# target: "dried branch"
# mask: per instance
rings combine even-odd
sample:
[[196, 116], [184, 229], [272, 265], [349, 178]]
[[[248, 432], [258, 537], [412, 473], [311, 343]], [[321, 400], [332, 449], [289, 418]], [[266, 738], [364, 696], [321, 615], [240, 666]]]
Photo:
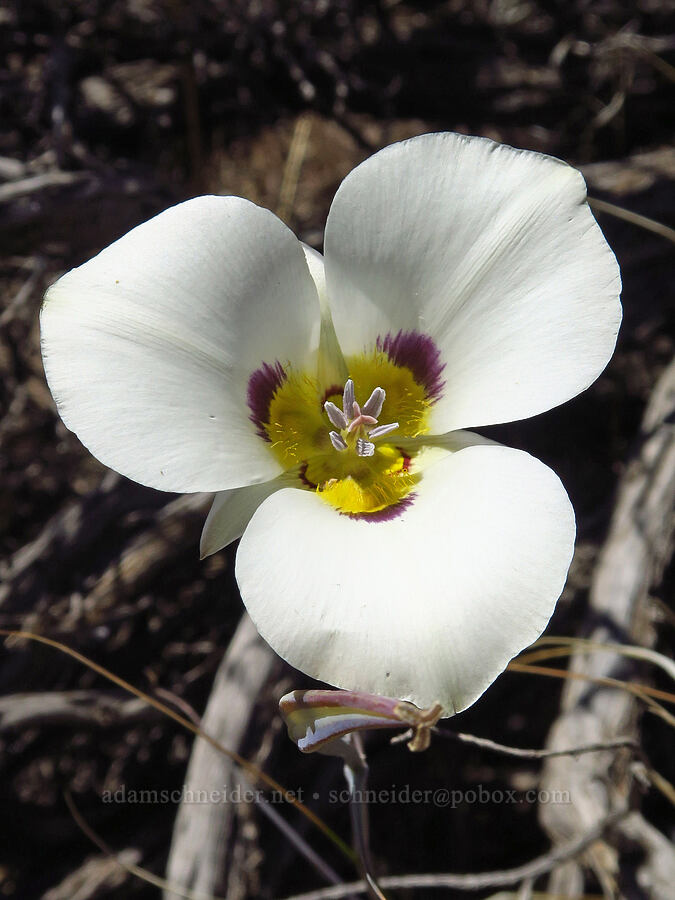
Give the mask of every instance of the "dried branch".
[[92, 177], [88, 172], [66, 172], [58, 170], [54, 170], [45, 173], [29, 176], [0, 186], [0, 203], [7, 203], [21, 197], [42, 192], [47, 188], [69, 186], [86, 181]]
[[66, 793], [64, 797], [69, 810], [75, 822], [85, 835], [97, 846], [110, 862], [123, 870], [127, 873], [165, 891], [168, 891], [170, 896], [179, 897], [183, 900], [226, 900], [210, 894], [193, 892], [188, 890], [183, 890], [180, 886], [175, 885], [136, 864], [136, 860], [141, 857], [136, 851], [134, 860], [129, 862], [129, 851], [118, 854], [90, 827], [79, 812], [70, 794]]
[[139, 698], [120, 697], [93, 690], [75, 690], [60, 692], [21, 693], [0, 697], [0, 735], [10, 731], [46, 726], [58, 726], [94, 728], [126, 727], [158, 717], [158, 713]]
[[46, 261], [44, 257], [39, 256], [33, 260], [31, 273], [22, 286], [0, 315], [0, 328], [5, 326], [16, 316], [18, 312], [30, 298], [38, 285], [46, 269]]
[[[237, 804], [233, 802], [205, 803], [182, 803], [177, 814], [167, 869], [168, 882], [190, 892], [213, 893], [221, 883], [229, 883], [226, 892], [229, 898], [232, 894], [230, 886], [243, 880], [233, 870], [232, 843], [236, 835]], [[240, 752], [254, 716], [256, 701], [276, 662], [276, 656], [260, 637], [248, 616], [244, 615], [218, 670], [204, 716], [200, 727], [221, 743]], [[224, 756], [203, 740], [196, 739], [185, 780], [185, 796], [207, 794], [215, 787], [224, 785], [236, 797], [235, 791], [251, 791], [251, 785], [232, 759]], [[339, 883], [341, 879], [267, 803], [262, 802], [260, 808], [280, 829], [311, 865], [330, 883]], [[164, 896], [169, 900], [176, 893], [169, 890]]]
[[560, 756], [575, 756], [625, 747], [629, 747], [637, 752], [642, 752], [639, 743], [633, 738], [627, 737], [573, 747], [565, 749], [527, 749], [511, 747], [483, 738], [468, 734], [449, 731], [444, 729], [434, 728], [433, 732], [440, 737], [474, 745], [494, 752], [513, 757], [529, 759], [542, 759]]
[[[516, 884], [527, 879], [534, 879], [551, 871], [554, 867], [567, 860], [573, 859], [583, 852], [603, 835], [607, 830], [621, 822], [628, 811], [624, 806], [607, 816], [581, 838], [558, 847], [523, 865], [512, 869], [474, 874], [455, 874], [449, 873], [390, 876], [379, 879], [379, 884], [384, 888], [400, 889], [409, 888], [450, 889], [471, 891]], [[286, 900], [337, 900], [351, 893], [367, 891], [365, 883], [360, 881], [287, 897]]]
[[0, 635], [8, 638], [8, 646], [27, 639], [52, 648], [68, 656], [152, 707], [190, 732], [233, 761], [245, 771], [261, 781], [302, 814], [326, 835], [351, 863], [355, 859], [354, 853], [345, 843], [325, 822], [279, 782], [240, 754], [227, 748], [219, 741], [170, 707], [136, 687], [129, 682], [60, 641], [32, 632], [0, 627]]
[[[623, 475], [609, 532], [594, 575], [589, 601], [587, 637], [594, 643], [616, 642], [617, 636], [632, 645], [649, 644], [653, 637], [649, 616], [649, 589], [659, 581], [670, 554], [674, 535], [672, 507], [675, 490], [675, 431], [671, 423], [675, 407], [675, 361], [658, 382], [644, 416], [640, 451]], [[553, 727], [548, 742], [552, 751], [574, 743], [611, 741], [618, 735], [637, 735], [638, 708], [631, 694], [615, 688], [630, 662], [623, 655], [608, 653], [587, 654], [583, 651], [572, 656], [569, 679], [563, 692], [561, 713]], [[606, 812], [624, 801], [629, 794], [634, 773], [629, 761], [608, 752], [591, 756], [574, 763], [562, 756], [545, 764], [542, 788], [553, 791], [563, 788], [569, 792], [572, 803], [543, 806], [540, 811], [541, 822], [553, 840], [563, 841], [576, 834], [586, 833]], [[610, 889], [619, 871], [619, 856], [613, 848], [599, 843], [587, 857], [599, 880]], [[548, 885], [550, 893], [574, 896], [583, 891], [583, 872], [578, 864], [569, 864], [555, 872]], [[650, 878], [658, 882], [660, 874], [652, 871]], [[675, 852], [672, 852], [671, 867], [675, 867]]]

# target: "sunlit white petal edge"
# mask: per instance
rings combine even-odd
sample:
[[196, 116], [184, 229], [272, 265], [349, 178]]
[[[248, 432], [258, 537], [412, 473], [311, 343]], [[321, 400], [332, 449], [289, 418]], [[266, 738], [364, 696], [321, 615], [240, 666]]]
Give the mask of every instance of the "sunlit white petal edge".
[[432, 336], [443, 357], [445, 390], [433, 408], [432, 430], [437, 433], [516, 420], [543, 412], [577, 395], [596, 379], [613, 353], [621, 319], [619, 267], [587, 203], [584, 179], [576, 169], [548, 156], [501, 145], [487, 139], [450, 134], [431, 134], [389, 146], [360, 165], [342, 182], [331, 207], [325, 233], [326, 284], [337, 335], [346, 354], [384, 332], [419, 330]]
[[532, 457], [459, 430], [533, 415], [567, 400], [592, 383], [611, 357], [620, 321], [618, 266], [585, 202], [585, 186], [579, 173], [557, 160], [476, 138], [445, 134], [423, 136], [385, 149], [354, 170], [337, 192], [326, 227], [325, 258], [303, 245], [272, 214], [236, 197], [204, 197], [179, 205], [136, 229], [49, 289], [41, 315], [43, 352], [48, 380], [64, 421], [102, 461], [142, 483], [171, 490], [218, 491], [202, 537], [203, 556], [242, 536], [235, 569], [244, 602], [265, 639], [292, 665], [338, 687], [444, 706], [448, 715], [473, 703], [513, 657], [544, 630], [565, 581], [574, 543], [574, 512], [556, 475]]
[[462, 711], [479, 697], [515, 654], [535, 640], [545, 628], [564, 584], [573, 551], [575, 531], [573, 509], [559, 479], [550, 469], [526, 453], [501, 446], [476, 445], [453, 453], [438, 451], [443, 457], [425, 470], [416, 500], [402, 516], [380, 524], [339, 516], [313, 493], [285, 489], [272, 495], [256, 511], [237, 550], [236, 575], [248, 610], [263, 637], [285, 658], [306, 673], [341, 688], [395, 696], [426, 707], [439, 700], [448, 712]]
[[48, 290], [41, 313], [42, 354], [47, 379], [63, 421], [101, 461], [135, 481], [160, 489], [179, 492], [216, 491], [266, 481], [280, 474], [281, 467], [257, 435], [245, 397], [250, 374], [265, 360], [312, 367], [317, 352], [320, 322], [318, 300], [302, 247], [291, 231], [270, 212], [238, 197], [202, 197], [174, 206], [120, 238], [93, 259], [62, 277]]

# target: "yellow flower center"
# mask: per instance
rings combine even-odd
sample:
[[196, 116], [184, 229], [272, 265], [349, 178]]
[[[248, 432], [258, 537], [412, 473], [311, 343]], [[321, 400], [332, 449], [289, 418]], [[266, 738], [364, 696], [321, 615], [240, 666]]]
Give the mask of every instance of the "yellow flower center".
[[[381, 350], [346, 359], [349, 375], [347, 386], [321, 386], [313, 376], [290, 371], [274, 391], [264, 428], [274, 454], [285, 470], [297, 467], [304, 483], [342, 513], [353, 515], [375, 514], [403, 500], [409, 495], [419, 477], [415, 472], [414, 461], [397, 442], [426, 433], [430, 401], [424, 387], [417, 382], [409, 368], [396, 364]], [[354, 399], [362, 401], [362, 408]]]

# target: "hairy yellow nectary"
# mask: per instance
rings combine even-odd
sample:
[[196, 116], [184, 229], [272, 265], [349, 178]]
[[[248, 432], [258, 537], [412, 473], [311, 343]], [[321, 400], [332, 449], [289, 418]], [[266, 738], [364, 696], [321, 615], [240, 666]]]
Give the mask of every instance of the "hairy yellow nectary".
[[399, 439], [415, 437], [426, 432], [430, 401], [423, 386], [417, 383], [408, 367], [396, 365], [380, 350], [351, 357], [346, 361], [356, 396], [365, 399], [377, 388], [382, 388], [386, 395], [382, 421], [399, 423], [396, 431], [377, 441], [371, 456], [359, 455], [356, 451], [357, 441], [368, 436], [359, 429], [341, 431], [346, 448], [343, 452], [336, 450], [329, 436], [331, 425], [324, 410], [326, 400], [341, 404], [342, 386], [323, 386], [308, 375], [291, 371], [275, 393], [269, 407], [269, 420], [265, 427], [273, 452], [285, 469], [300, 466], [303, 480], [340, 512], [356, 515], [378, 512], [400, 501], [408, 495], [418, 479], [410, 456], [398, 447]]

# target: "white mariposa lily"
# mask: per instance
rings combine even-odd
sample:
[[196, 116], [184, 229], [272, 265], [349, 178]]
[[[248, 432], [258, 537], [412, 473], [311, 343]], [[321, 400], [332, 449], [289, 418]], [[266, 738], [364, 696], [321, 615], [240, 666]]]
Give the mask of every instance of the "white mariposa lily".
[[613, 353], [621, 316], [618, 265], [588, 207], [583, 179], [575, 169], [550, 157], [455, 134], [429, 134], [390, 146], [357, 167], [340, 186], [327, 219], [324, 257], [302, 244], [274, 214], [237, 197], [204, 196], [176, 206], [135, 229], [49, 288], [40, 318], [46, 375], [63, 420], [101, 461], [138, 482], [171, 492], [218, 491], [203, 532], [202, 552], [209, 555], [242, 535], [235, 570], [243, 601], [262, 635], [280, 655], [305, 673], [339, 687], [442, 706], [448, 715], [472, 704], [514, 656], [543, 632], [565, 581], [576, 533], [572, 507], [556, 474], [524, 452], [495, 444], [464, 429], [530, 417], [564, 402], [591, 385]]

